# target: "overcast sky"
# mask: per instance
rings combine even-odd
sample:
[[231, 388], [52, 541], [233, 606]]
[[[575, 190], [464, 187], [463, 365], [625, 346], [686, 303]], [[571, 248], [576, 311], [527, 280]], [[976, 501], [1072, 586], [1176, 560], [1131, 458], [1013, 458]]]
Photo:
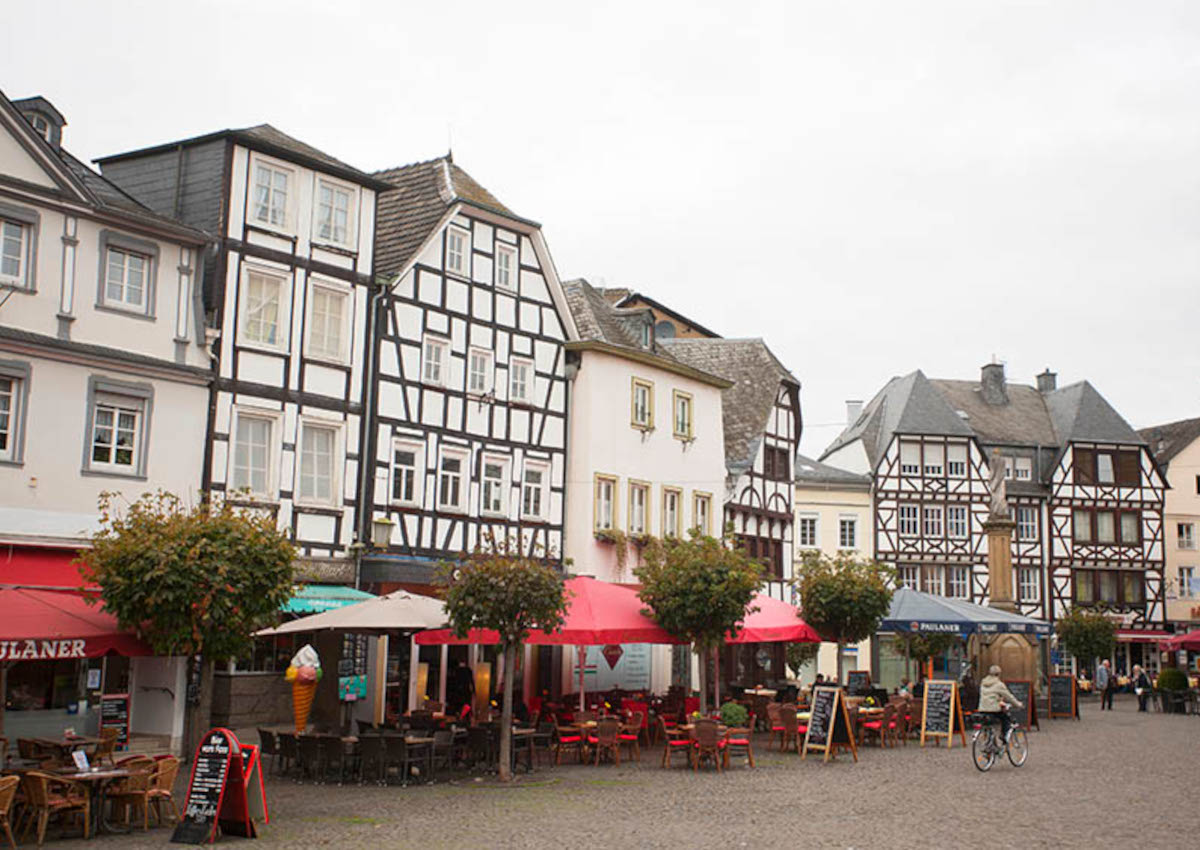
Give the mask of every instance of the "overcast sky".
[[1047, 365], [1065, 382], [1088, 378], [1136, 428], [1200, 413], [1200, 2], [970, 2], [699, 2], [573, 3], [421, 2], [61, 3], [41, 0], [7, 7], [0, 85], [10, 98], [44, 94], [67, 116], [66, 146], [85, 159], [224, 128], [267, 122], [360, 168], [373, 170], [442, 155], [452, 142], [455, 161], [518, 213], [542, 222], [561, 277], [639, 289], [726, 336], [762, 336], [803, 383], [804, 452], [817, 455], [837, 434], [848, 398], [869, 399], [889, 377], [920, 368], [933, 377], [972, 378], [992, 356], [1007, 363], [1010, 380], [1028, 382]]

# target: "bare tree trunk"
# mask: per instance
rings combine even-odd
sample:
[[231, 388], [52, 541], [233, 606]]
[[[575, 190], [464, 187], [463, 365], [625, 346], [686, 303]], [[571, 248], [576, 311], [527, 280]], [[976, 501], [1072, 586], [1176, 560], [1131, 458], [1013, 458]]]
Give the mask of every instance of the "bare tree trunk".
[[505, 670], [500, 737], [499, 768], [499, 777], [502, 782], [512, 781], [511, 765], [513, 694], [515, 671], [516, 644], [509, 644], [504, 647], [504, 666]]
[[199, 682], [194, 700], [186, 693], [184, 748], [182, 758], [186, 761], [192, 757], [201, 739], [211, 725], [214, 663], [203, 656], [191, 656], [188, 661], [188, 683], [191, 684], [195, 675]]
[[836, 678], [839, 686], [843, 684], [843, 643], [839, 640], [836, 645], [836, 651], [837, 655], [836, 660]]
[[702, 714], [707, 712], [707, 677], [708, 655], [704, 650], [700, 650], [697, 654], [699, 658], [699, 680], [700, 710]]

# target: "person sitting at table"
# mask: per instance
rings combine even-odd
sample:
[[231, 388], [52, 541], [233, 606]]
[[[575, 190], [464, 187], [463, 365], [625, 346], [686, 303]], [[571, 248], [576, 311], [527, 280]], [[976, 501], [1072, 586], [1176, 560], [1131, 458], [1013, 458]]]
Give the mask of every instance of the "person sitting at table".
[[912, 696], [911, 684], [908, 677], [903, 677], [897, 690], [897, 695], [908, 698]]
[[825, 685], [825, 680], [823, 674], [819, 673], [816, 676], [813, 687], [821, 687]]

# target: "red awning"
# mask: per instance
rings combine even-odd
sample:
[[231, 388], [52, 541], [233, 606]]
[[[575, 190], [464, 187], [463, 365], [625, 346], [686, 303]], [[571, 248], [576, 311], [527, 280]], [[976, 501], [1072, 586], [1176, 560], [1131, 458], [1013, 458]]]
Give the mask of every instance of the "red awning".
[[[581, 646], [632, 643], [676, 644], [680, 642], [642, 612], [643, 605], [636, 592], [627, 587], [586, 577], [574, 577], [563, 582], [568, 605], [563, 629], [558, 632], [532, 632], [526, 642], [535, 645], [572, 645]], [[457, 638], [450, 629], [420, 631], [415, 637], [416, 644], [423, 645], [458, 644], [465, 643], [494, 644], [499, 642], [499, 634], [489, 630], [473, 630], [467, 638]]]
[[1167, 638], [1160, 639], [1160, 650], [1169, 651], [1176, 651], [1181, 649], [1193, 651], [1200, 651], [1200, 629], [1195, 629], [1185, 633], [1176, 634]]
[[799, 611], [793, 606], [785, 602], [758, 593], [751, 604], [759, 608], [744, 619], [736, 637], [727, 639], [727, 643], [737, 644], [767, 642], [820, 642], [821, 638], [811, 627], [800, 618]]
[[72, 592], [5, 586], [0, 589], [0, 661], [67, 659], [104, 656], [111, 653], [128, 656], [152, 655], [150, 648], [133, 634], [121, 630], [115, 618], [98, 605], [89, 605], [82, 595]]
[[[86, 585], [74, 560], [79, 556], [79, 550], [21, 546], [0, 546], [0, 584], [34, 587], [57, 587], [78, 589]], [[95, 587], [94, 583], [87, 586]]]
[[1152, 643], [1161, 641], [1173, 637], [1170, 633], [1160, 630], [1115, 629], [1115, 634], [1116, 640], [1120, 642], [1139, 642]]

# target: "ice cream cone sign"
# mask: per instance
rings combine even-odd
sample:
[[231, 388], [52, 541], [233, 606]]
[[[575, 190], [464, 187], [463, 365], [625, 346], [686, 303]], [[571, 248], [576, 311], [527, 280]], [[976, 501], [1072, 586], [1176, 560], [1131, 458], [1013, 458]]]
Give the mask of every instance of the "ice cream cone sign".
[[322, 677], [321, 663], [318, 655], [311, 645], [305, 644], [293, 657], [285, 675], [285, 680], [292, 684], [295, 730], [298, 735], [305, 731], [317, 685]]

